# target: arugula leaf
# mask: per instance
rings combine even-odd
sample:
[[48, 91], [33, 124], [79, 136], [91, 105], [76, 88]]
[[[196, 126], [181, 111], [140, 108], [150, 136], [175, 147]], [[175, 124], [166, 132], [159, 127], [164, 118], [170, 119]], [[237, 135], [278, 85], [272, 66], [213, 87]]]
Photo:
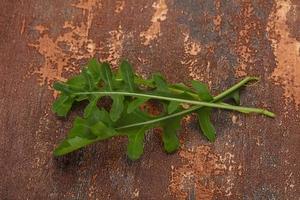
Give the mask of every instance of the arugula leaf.
[[200, 126], [201, 129], [203, 133], [207, 138], [208, 140], [212, 142], [215, 141], [216, 135], [216, 131], [213, 125], [210, 120], [211, 112], [211, 108], [209, 108], [205, 107], [207, 108], [202, 108], [197, 111], [198, 118]]
[[163, 128], [163, 133], [162, 137], [164, 145], [164, 148], [166, 152], [171, 153], [175, 151], [179, 148], [179, 140], [177, 135], [177, 131], [180, 127], [180, 123], [181, 117], [175, 117], [171, 119], [169, 119], [164, 121], [161, 125]]
[[62, 94], [67, 95], [71, 97], [72, 96], [74, 96], [73, 93], [80, 92], [81, 90], [81, 88], [74, 87], [74, 86], [58, 82], [56, 82], [53, 84], [53, 88], [56, 90], [61, 92]]
[[136, 86], [134, 82], [134, 76], [131, 65], [126, 61], [123, 61], [121, 64], [120, 68], [121, 70], [122, 77], [125, 83], [128, 87], [128, 90], [131, 92], [135, 92], [136, 90]]
[[54, 150], [54, 155], [58, 156], [66, 154], [98, 141], [110, 138], [110, 137], [118, 135], [116, 131], [112, 128], [106, 125], [104, 121], [108, 118], [105, 114], [105, 111], [100, 111], [99, 109], [95, 109], [89, 116], [89, 117], [85, 119], [77, 117], [74, 122], [73, 127], [70, 131], [67, 138]]
[[101, 72], [101, 77], [105, 84], [105, 88], [109, 91], [112, 91], [113, 89], [113, 77], [112, 72], [108, 63], [102, 63], [100, 70]]
[[227, 96], [226, 95], [226, 99], [233, 99], [236, 105], [240, 105], [240, 94], [239, 90], [237, 90], [231, 93]]
[[64, 94], [63, 94], [53, 103], [52, 110], [52, 111], [58, 115], [59, 116], [65, 117], [71, 108], [74, 101], [74, 99]]
[[72, 77], [68, 80], [67, 80], [66, 84], [72, 86], [76, 88], [84, 89], [84, 88], [86, 84], [86, 80], [82, 74], [78, 75], [77, 75], [73, 77]]
[[[248, 82], [254, 80], [258, 79], [254, 77], [247, 77], [243, 80], [220, 94], [214, 97], [210, 93], [206, 85], [197, 81], [192, 81], [192, 88], [182, 83], [176, 84], [168, 84], [161, 74], [155, 74], [149, 79], [145, 79], [135, 74], [134, 73], [131, 66], [127, 61], [123, 61], [117, 74], [112, 72], [108, 63], [99, 63], [96, 59], [92, 59], [82, 71], [82, 72], [63, 83], [58, 82], [53, 85], [54, 89], [60, 91], [60, 95], [53, 104], [52, 109], [58, 116], [66, 116], [75, 101], [79, 101], [88, 100], [89, 102], [84, 110], [83, 118], [77, 117], [66, 139], [60, 143], [54, 152], [54, 156], [61, 156], [96, 142], [118, 136], [124, 136], [128, 137], [127, 155], [129, 159], [135, 160], [141, 157], [143, 153], [145, 135], [149, 129], [157, 126], [163, 128], [162, 139], [165, 151], [169, 153], [176, 151], [179, 147], [179, 141], [177, 132], [180, 127], [180, 120], [185, 116], [191, 113], [196, 113], [198, 117], [200, 128], [209, 141], [214, 141], [216, 137], [216, 132], [210, 120], [212, 108], [218, 108], [232, 110], [244, 113], [259, 113], [273, 118], [275, 114], [264, 109], [243, 107], [231, 105], [222, 101], [227, 98], [233, 98], [238, 105], [239, 103], [239, 89]], [[148, 99], [155, 99], [160, 101], [163, 105], [165, 111], [156, 116], [152, 116], [139, 108], [141, 104], [147, 103]], [[107, 111], [102, 108], [98, 108], [97, 104], [102, 96], [110, 96], [112, 100], [111, 110]], [[195, 105], [186, 107], [181, 106], [181, 103]]]
[[131, 160], [138, 160], [143, 153], [144, 149], [144, 139], [145, 133], [147, 130], [151, 128], [151, 126], [146, 126], [147, 125], [138, 127], [135, 128], [131, 128], [126, 130], [126, 135], [128, 136], [127, 155]]
[[140, 97], [138, 98], [137, 98], [131, 101], [128, 105], [127, 109], [127, 113], [130, 113], [134, 110], [138, 108], [140, 107], [138, 106], [140, 106], [149, 100], [149, 98], [144, 97]]
[[57, 156], [61, 156], [69, 153], [84, 147], [96, 141], [85, 139], [86, 138], [77, 137], [73, 137], [75, 138], [70, 138], [65, 140], [61, 143], [59, 145], [54, 151], [54, 155]]
[[154, 118], [148, 115], [148, 114], [144, 112], [139, 109], [135, 109], [129, 114], [126, 113], [128, 112], [123, 112], [123, 114], [121, 118], [116, 122], [115, 126], [120, 127], [116, 129], [119, 131], [121, 135], [124, 135], [128, 137], [127, 155], [131, 160], [135, 160], [139, 158], [142, 154], [143, 152], [144, 142], [144, 138], [146, 131], [155, 126], [155, 124], [146, 124], [142, 126], [133, 127], [125, 128], [121, 128], [129, 124], [144, 122]]
[[124, 96], [120, 96], [112, 95], [113, 102], [110, 112], [111, 119], [114, 121], [118, 120], [124, 108], [123, 102], [124, 100]]
[[176, 83], [178, 84], [173, 84], [170, 86], [171, 88], [181, 90], [182, 94], [184, 92], [192, 92], [194, 91], [183, 83]]
[[[111, 109], [110, 116], [113, 121], [117, 121], [119, 118], [122, 112], [124, 107], [123, 103], [124, 99], [124, 96], [116, 95], [111, 95], [111, 97], [113, 101]], [[108, 63], [103, 63], [101, 67], [101, 74], [102, 78], [105, 83], [106, 86], [105, 87], [107, 91], [113, 91], [114, 82], [113, 81], [113, 75], [111, 71], [110, 67]]]
[[[210, 120], [211, 112], [212, 109], [207, 107], [206, 107], [199, 109], [197, 112], [199, 124], [201, 129], [203, 133], [208, 139], [208, 140], [213, 142], [214, 141], [216, 136], [216, 132], [214, 127]], [[208, 101], [208, 102], [213, 100], [213, 98], [208, 89], [206, 85], [200, 82], [196, 81], [192, 81], [192, 85], [193, 87], [197, 92], [200, 97], [203, 101]]]
[[84, 69], [83, 70], [81, 74], [75, 76], [70, 78], [66, 83], [55, 82], [53, 86], [53, 88], [61, 92], [61, 96], [53, 103], [52, 110], [55, 113], [59, 116], [63, 116], [65, 117], [71, 108], [75, 100], [77, 101], [81, 101], [87, 99], [88, 99], [88, 95], [74, 95], [74, 93], [84, 91], [92, 91], [97, 90], [97, 84], [99, 83], [100, 79], [100, 66], [99, 62], [94, 59], [92, 59], [88, 64], [88, 68]]
[[95, 89], [95, 85], [94, 84], [92, 75], [90, 73], [89, 74], [87, 69], [83, 69], [82, 72], [83, 76], [85, 79], [86, 84], [87, 88], [87, 91], [93, 91]]
[[204, 101], [211, 101], [213, 99], [212, 95], [210, 95], [209, 91], [206, 85], [198, 81], [193, 80], [192, 83], [193, 88], [196, 90], [200, 98]]
[[96, 59], [92, 59], [88, 62], [87, 69], [87, 73], [92, 76], [92, 78], [94, 82], [94, 83], [98, 84], [101, 78], [101, 73], [100, 69], [101, 65]]
[[168, 105], [167, 111], [168, 109], [168, 114], [170, 114], [174, 112], [176, 109], [177, 111], [177, 109], [180, 104], [180, 102], [171, 101]]
[[163, 75], [156, 73], [158, 74], [154, 74], [153, 77], [153, 79], [155, 83], [156, 87], [158, 91], [167, 92], [169, 92], [169, 88], [166, 82], [162, 76]]
[[[130, 92], [134, 92], [138, 89], [137, 88], [134, 82], [134, 74], [131, 66], [127, 61], [123, 61], [121, 64], [120, 69], [121, 75], [124, 81], [127, 88]], [[142, 97], [138, 97], [129, 104], [127, 109], [127, 113], [131, 113], [134, 109], [136, 109], [142, 104], [146, 102], [149, 98]]]
[[90, 116], [94, 110], [95, 108], [96, 110], [97, 104], [97, 103], [100, 97], [99, 96], [97, 97], [93, 97], [91, 98], [89, 103], [85, 109], [84, 110], [84, 117], [86, 118]]

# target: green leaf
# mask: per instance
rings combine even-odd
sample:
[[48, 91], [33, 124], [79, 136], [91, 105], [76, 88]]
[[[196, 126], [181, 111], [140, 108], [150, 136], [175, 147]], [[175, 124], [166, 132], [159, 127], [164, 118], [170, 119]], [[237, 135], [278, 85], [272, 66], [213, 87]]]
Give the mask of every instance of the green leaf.
[[140, 126], [142, 127], [131, 128], [126, 130], [126, 135], [128, 136], [127, 155], [131, 160], [136, 160], [140, 158], [143, 153], [144, 149], [144, 138], [146, 131], [151, 127], [147, 126]]
[[70, 131], [67, 138], [55, 149], [54, 154], [56, 156], [60, 156], [71, 152], [93, 143], [97, 141], [107, 139], [118, 134], [113, 128], [106, 125], [104, 121], [100, 120], [105, 117], [105, 111], [101, 111], [98, 109], [91, 113], [87, 119], [82, 119], [84, 118], [77, 117], [74, 122], [73, 127]]
[[[67, 94], [72, 95], [73, 95], [74, 92], [77, 92], [86, 91], [87, 86], [86, 79], [82, 73], [78, 75], [70, 78], [64, 85], [67, 85], [71, 91], [69, 92], [72, 92]], [[89, 95], [76, 95], [75, 100], [77, 101], [81, 101], [85, 100], [89, 98]], [[94, 88], [97, 88], [97, 83], [93, 83], [95, 84]]]
[[86, 80], [82, 74], [81, 74], [74, 76], [67, 80], [66, 84], [72, 86], [76, 88], [80, 88], [82, 89], [84, 88], [86, 84]]
[[[145, 132], [151, 128], [155, 126], [155, 124], [145, 124], [147, 125], [133, 127], [125, 128], [116, 128], [116, 130], [120, 132], [121, 135], [124, 135], [128, 137], [127, 155], [131, 160], [135, 160], [139, 158], [143, 153], [143, 143]], [[123, 114], [121, 118], [116, 122], [115, 127], [123, 127], [129, 124], [144, 122], [154, 118], [151, 118], [148, 114], [144, 112], [139, 109], [134, 109], [129, 115], [127, 112], [123, 112]]]
[[[119, 117], [121, 114], [123, 110], [123, 102], [124, 98], [123, 96], [115, 95], [111, 95], [112, 100], [113, 98], [113, 103], [110, 112], [110, 116], [113, 121], [116, 121]], [[105, 83], [105, 87], [107, 91], [113, 91], [113, 87], [114, 83], [113, 82], [113, 76], [110, 67], [108, 63], [103, 63], [101, 67], [101, 76]]]
[[153, 79], [144, 79], [143, 77], [135, 75], [134, 78], [134, 79], [135, 84], [142, 86], [144, 86], [152, 88], [154, 87], [154, 83]]
[[79, 88], [77, 91], [76, 88], [73, 87], [69, 85], [59, 82], [55, 82], [53, 85], [53, 87], [54, 89], [63, 93], [67, 95], [71, 95], [76, 92], [80, 92]]
[[166, 82], [162, 76], [161, 74], [154, 74], [153, 77], [153, 79], [155, 83], [157, 90], [160, 91], [166, 92], [170, 90], [169, 89], [168, 86]]
[[182, 90], [182, 92], [193, 92], [193, 90], [184, 84], [183, 83], [179, 83], [177, 84], [172, 84], [171, 87], [172, 88], [180, 90]]
[[124, 106], [123, 102], [124, 100], [124, 96], [118, 95], [111, 95], [111, 96], [113, 100], [112, 106], [110, 112], [111, 119], [114, 121], [118, 120], [121, 115], [122, 111], [123, 113]]
[[98, 122], [92, 126], [90, 128], [92, 133], [97, 136], [97, 139], [102, 139], [100, 140], [106, 139], [113, 136], [117, 135], [117, 132], [113, 129], [109, 127], [108, 127], [102, 122], [100, 121]]
[[106, 88], [108, 91], [112, 91], [113, 89], [113, 81], [112, 77], [113, 77], [110, 67], [108, 63], [103, 63], [101, 66], [101, 77], [102, 79], [105, 83]]
[[[210, 120], [211, 110], [211, 108], [205, 107], [203, 108], [202, 108], [197, 111], [199, 124], [200, 124], [200, 127], [203, 133], [208, 139], [210, 141], [214, 141], [216, 136], [216, 132], [214, 127]], [[193, 80], [192, 83], [193, 88], [196, 90], [200, 98], [204, 101], [212, 101], [213, 99], [206, 85], [200, 82], [196, 81]]]
[[99, 99], [99, 95], [98, 97], [94, 97], [93, 100], [92, 98], [86, 108], [84, 110], [84, 117], [86, 118], [90, 116], [93, 111], [97, 108], [97, 103]]
[[168, 114], [170, 114], [174, 112], [176, 110], [178, 110], [176, 109], [180, 106], [180, 102], [171, 101], [168, 105], [167, 111], [168, 109]]
[[107, 126], [112, 127], [113, 127], [114, 123], [111, 119], [109, 114], [105, 109], [101, 109], [95, 108], [97, 109], [94, 109], [90, 116], [87, 119], [89, 124], [92, 124], [90, 125], [97, 123], [99, 121], [100, 121], [106, 124]]
[[240, 105], [240, 94], [239, 90], [237, 90], [229, 94], [226, 98], [228, 99], [232, 98], [230, 99], [233, 99], [236, 105]]
[[131, 101], [128, 105], [127, 109], [127, 113], [130, 113], [134, 111], [132, 110], [138, 109], [136, 108], [140, 108], [138, 107], [143, 104], [149, 100], [149, 98], [143, 97], [139, 97]]
[[93, 79], [93, 76], [89, 73], [87, 69], [83, 69], [82, 72], [82, 73], [84, 77], [85, 78], [87, 91], [92, 91], [96, 88], [95, 87]]
[[196, 90], [200, 98], [204, 101], [210, 101], [214, 98], [210, 95], [210, 93], [206, 85], [198, 81], [193, 80], [192, 83], [193, 88]]
[[197, 111], [200, 127], [203, 133], [207, 138], [208, 140], [212, 142], [215, 141], [216, 135], [216, 131], [213, 125], [210, 120], [211, 110], [211, 108], [210, 108], [204, 107], [206, 108], [202, 108]]
[[87, 72], [91, 75], [93, 80], [95, 83], [99, 83], [99, 82], [101, 78], [101, 73], [100, 69], [101, 65], [98, 61], [99, 60], [93, 59], [92, 59], [88, 62], [87, 67]]
[[131, 66], [127, 61], [123, 61], [120, 66], [120, 70], [121, 70], [122, 77], [125, 83], [128, 87], [128, 89], [130, 92], [134, 92], [136, 91], [136, 87], [134, 81], [134, 74]]
[[69, 132], [68, 134], [68, 138], [80, 137], [83, 138], [91, 140], [96, 139], [96, 135], [93, 134], [90, 129], [91, 125], [90, 124], [87, 120], [80, 117], [76, 117], [74, 121], [73, 126]]
[[94, 142], [93, 140], [89, 140], [84, 138], [78, 137], [73, 137], [75, 138], [70, 138], [65, 140], [61, 143], [60, 144], [54, 151], [54, 156], [61, 156], [69, 153], [79, 149], [88, 145]]
[[162, 137], [164, 145], [164, 148], [166, 152], [171, 153], [175, 151], [179, 148], [179, 140], [177, 135], [177, 131], [180, 127], [180, 124], [181, 116], [177, 117], [175, 117], [171, 119], [165, 120], [165, 121], [161, 123], [163, 128], [163, 135]]
[[58, 98], [57, 98], [53, 104], [52, 109], [52, 111], [58, 115], [59, 116], [63, 116], [65, 117], [71, 108], [74, 101], [74, 99], [68, 96], [63, 94]]
[[[149, 115], [149, 114], [139, 109], [136, 109], [131, 112], [132, 113], [123, 112], [121, 116], [115, 123], [115, 127], [123, 127], [130, 124], [135, 124], [139, 123], [146, 122], [152, 119], [154, 119], [156, 118]], [[125, 109], [126, 110], [128, 109], [128, 105]], [[120, 130], [124, 130], [123, 128]]]
[[[110, 112], [110, 116], [113, 121], [119, 120], [118, 119], [123, 111], [124, 105], [123, 106], [124, 96], [120, 95], [111, 95], [113, 102]], [[101, 72], [102, 78], [104, 81], [106, 85], [105, 87], [107, 91], [113, 91], [114, 84], [113, 77], [109, 64], [105, 63], [103, 63], [101, 67]]]
[[[210, 120], [211, 112], [212, 108], [218, 108], [247, 113], [259, 113], [273, 118], [275, 114], [263, 109], [230, 105], [221, 101], [227, 98], [232, 98], [239, 104], [239, 95], [238, 90], [248, 82], [252, 80], [258, 80], [254, 77], [246, 77], [245, 79], [213, 98], [210, 93], [206, 85], [197, 81], [192, 81], [192, 88], [181, 83], [177, 84], [168, 84], [162, 75], [156, 73], [151, 79], [145, 79], [140, 76], [134, 74], [130, 65], [127, 61], [123, 61], [117, 74], [112, 72], [108, 63], [99, 63], [96, 59], [92, 59], [87, 65], [80, 74], [73, 77], [63, 83], [56, 83], [52, 86], [61, 93], [57, 99], [53, 104], [52, 110], [59, 116], [66, 116], [75, 101], [89, 100], [89, 102], [84, 110], [83, 118], [77, 117], [74, 121], [73, 126], [70, 130], [66, 139], [55, 149], [54, 154], [58, 156], [66, 154], [98, 141], [121, 135], [128, 137], [128, 143], [127, 154], [130, 159], [134, 160], [139, 159], [143, 152], [144, 138], [147, 130], [157, 126], [163, 128], [163, 133], [162, 137], [164, 148], [166, 152], [173, 152], [179, 148], [179, 140], [177, 134], [182, 117], [194, 112], [198, 115], [200, 127], [203, 133], [210, 141], [214, 141], [216, 136], [215, 130]], [[163, 112], [158, 116], [153, 116], [138, 107], [149, 99], [155, 99], [161, 103], [168, 112]], [[102, 108], [98, 108], [97, 103], [102, 96], [110, 96], [112, 100], [111, 109], [108, 111]], [[197, 106], [182, 107], [181, 103]]]

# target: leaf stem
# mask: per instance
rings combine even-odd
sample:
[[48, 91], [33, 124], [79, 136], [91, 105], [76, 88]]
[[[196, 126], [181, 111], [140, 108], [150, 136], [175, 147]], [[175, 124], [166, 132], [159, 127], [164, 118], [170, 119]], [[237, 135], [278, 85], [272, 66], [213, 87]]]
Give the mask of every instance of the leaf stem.
[[[156, 123], [162, 121], [175, 117], [183, 115], [188, 114], [197, 110], [203, 107], [198, 105], [199, 106], [194, 106], [188, 109], [162, 117], [147, 121], [139, 123], [133, 124], [131, 124], [124, 126], [116, 128], [118, 130], [139, 126]], [[250, 81], [257, 80], [259, 79], [255, 77], [246, 77], [246, 78], [226, 90], [218, 95], [213, 98], [212, 102], [220, 101], [221, 100], [229, 94], [235, 91]], [[275, 117], [275, 114], [266, 110], [260, 109], [259, 108], [259, 113], [264, 114], [270, 117]]]
[[[155, 123], [165, 120], [175, 117], [183, 115], [188, 114], [197, 110], [204, 106], [201, 106], [197, 105], [185, 110], [162, 117], [147, 121], [139, 123], [131, 124], [124, 126], [116, 128], [116, 130], [119, 130], [144, 125]], [[246, 77], [246, 78], [231, 87], [218, 95], [214, 97], [214, 99], [210, 102], [216, 102], [221, 100], [229, 94], [235, 91], [250, 81], [257, 80], [259, 79], [255, 77]], [[262, 109], [259, 109], [259, 113], [264, 114], [270, 117], [275, 117], [275, 114], [266, 110]]]
[[270, 117], [274, 117], [274, 114], [266, 110], [257, 108], [244, 107], [231, 105], [230, 104], [214, 103], [215, 102], [220, 100], [246, 83], [252, 80], [257, 80], [257, 78], [253, 77], [248, 77], [243, 80], [237, 84], [222, 93], [214, 98], [212, 102], [207, 102], [191, 100], [176, 98], [163, 96], [159, 96], [150, 94], [137, 93], [129, 92], [116, 91], [116, 92], [111, 91], [107, 92], [83, 92], [75, 93], [73, 94], [80, 95], [90, 94], [115, 95], [122, 95], [129, 96], [142, 97], [172, 101], [183, 103], [186, 103], [200, 106], [204, 106], [208, 107], [225, 109], [229, 110], [233, 110], [246, 113], [250, 113], [253, 112], [262, 114], [266, 115]]

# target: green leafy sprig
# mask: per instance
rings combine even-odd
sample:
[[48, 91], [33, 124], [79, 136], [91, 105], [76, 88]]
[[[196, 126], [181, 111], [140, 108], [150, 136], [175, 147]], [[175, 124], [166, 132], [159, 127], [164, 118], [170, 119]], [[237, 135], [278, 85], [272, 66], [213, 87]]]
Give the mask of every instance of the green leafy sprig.
[[[54, 151], [54, 156], [61, 156], [79, 149], [93, 143], [113, 137], [118, 136], [128, 136], [127, 154], [130, 159], [135, 160], [139, 158], [143, 154], [144, 140], [145, 135], [149, 129], [156, 127], [161, 127], [163, 132], [162, 139], [165, 151], [169, 153], [176, 151], [179, 147], [179, 141], [177, 133], [180, 126], [180, 122], [183, 117], [192, 113], [197, 113], [200, 128], [209, 141], [214, 141], [216, 137], [216, 131], [210, 119], [212, 108], [231, 110], [244, 113], [258, 113], [271, 117], [275, 117], [274, 113], [264, 109], [245, 107], [239, 106], [240, 99], [239, 90], [250, 81], [259, 80], [255, 77], [247, 77], [213, 98], [206, 85], [198, 81], [193, 80], [190, 88], [182, 83], [176, 84], [168, 84], [161, 74], [155, 74], [149, 79], [144, 79], [134, 73], [131, 66], [127, 61], [123, 61], [119, 67], [119, 71], [113, 73], [108, 63], [99, 63], [96, 59], [92, 59], [82, 71], [79, 75], [74, 76], [65, 82], [58, 82], [54, 84], [54, 89], [60, 91], [60, 95], [53, 104], [53, 112], [60, 116], [66, 116], [75, 102], [89, 101], [84, 111], [83, 117], [77, 117], [67, 137]], [[163, 109], [159, 115], [153, 115], [140, 107], [151, 99], [156, 99], [162, 104]], [[99, 107], [98, 104], [102, 97], [111, 97], [112, 102], [109, 109], [103, 107]], [[234, 99], [235, 105], [224, 103], [224, 100], [229, 98]]]

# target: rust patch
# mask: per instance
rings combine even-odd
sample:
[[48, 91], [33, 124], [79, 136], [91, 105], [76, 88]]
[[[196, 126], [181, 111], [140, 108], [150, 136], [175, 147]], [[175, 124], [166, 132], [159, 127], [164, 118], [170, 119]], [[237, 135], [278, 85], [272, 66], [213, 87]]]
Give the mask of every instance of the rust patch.
[[191, 149], [187, 149], [184, 145], [182, 149], [179, 154], [188, 163], [178, 167], [172, 167], [171, 179], [171, 183], [169, 187], [171, 193], [173, 193], [176, 197], [176, 199], [212, 199], [216, 193], [222, 193], [226, 196], [232, 196], [231, 190], [234, 185], [234, 183], [229, 174], [224, 179], [222, 184], [220, 187], [214, 180], [214, 176], [222, 176], [226, 173], [230, 174], [230, 172], [235, 171], [239, 173], [238, 175], [241, 175], [241, 169], [243, 168], [234, 161], [234, 155], [227, 151], [223, 156], [215, 153], [214, 154], [213, 150], [208, 146], [201, 145]]
[[151, 41], [152, 41], [161, 35], [161, 22], [165, 20], [166, 20], [167, 17], [166, 17], [168, 10], [167, 4], [166, 4], [165, 0], [159, 0], [156, 2], [154, 2], [152, 6], [155, 10], [155, 12], [153, 16], [152, 15], [151, 23], [152, 23], [149, 28], [145, 31], [140, 33], [140, 37], [142, 37], [144, 41], [143, 42], [144, 45], [149, 45]]
[[251, 63], [251, 59], [255, 56], [250, 44], [251, 42], [251, 31], [255, 30], [257, 24], [253, 19], [254, 15], [255, 15], [253, 6], [251, 3], [247, 3], [243, 8], [241, 12], [244, 17], [245, 21], [243, 28], [239, 31], [238, 36], [239, 34], [238, 40], [238, 44], [236, 50], [239, 56], [238, 63], [239, 61], [239, 65], [235, 71], [236, 75], [240, 77], [245, 76], [247, 75], [246, 71], [248, 63]]
[[109, 62], [113, 65], [114, 68], [116, 66], [121, 56], [123, 49], [124, 34], [122, 29], [121, 25], [120, 25], [117, 30], [114, 30], [109, 32], [110, 36], [109, 40], [108, 38], [108, 42], [107, 46], [109, 47], [109, 54], [107, 59], [105, 60]]
[[276, 2], [276, 5], [272, 14], [270, 18], [269, 25], [270, 40], [271, 40], [274, 51], [275, 57], [276, 55], [277, 66], [270, 77], [277, 83], [283, 85], [285, 99], [288, 101], [293, 101], [298, 109], [299, 108], [300, 102], [300, 57], [299, 53], [300, 49], [300, 42], [296, 40], [296, 38], [291, 37], [287, 23], [287, 15], [290, 10], [294, 10], [293, 7], [297, 5], [292, 5], [291, 1], [285, 1], [281, 0]]
[[115, 12], [118, 13], [119, 13], [124, 9], [125, 5], [125, 1], [117, 1], [116, 4]]
[[204, 78], [201, 71], [200, 72], [198, 67], [195, 67], [200, 64], [202, 63], [198, 63], [198, 57], [200, 56], [196, 56], [201, 52], [201, 46], [199, 42], [199, 41], [191, 39], [189, 34], [187, 33], [183, 33], [184, 37], [183, 45], [184, 47], [184, 57], [181, 61], [181, 64], [185, 66], [187, 66], [187, 68], [189, 71], [189, 76], [193, 78], [195, 80], [203, 80]]
[[183, 34], [185, 35], [184, 42], [184, 47], [185, 53], [193, 56], [199, 55], [198, 54], [201, 50], [200, 44], [198, 42], [189, 40], [189, 35], [187, 34]]
[[50, 89], [50, 83], [55, 80], [64, 80], [63, 72], [71, 71], [75, 69], [72, 61], [84, 58], [88, 58], [94, 56], [95, 52], [96, 45], [89, 37], [89, 31], [94, 16], [93, 9], [100, 6], [100, 3], [96, 0], [91, 0], [85, 1], [83, 0], [75, 4], [70, 5], [74, 7], [82, 10], [83, 17], [83, 21], [76, 25], [73, 21], [66, 21], [62, 28], [64, 33], [56, 38], [51, 38], [48, 32], [49, 28], [45, 25], [39, 25], [34, 28], [40, 33], [40, 36], [36, 42], [30, 44], [28, 45], [35, 48], [44, 58], [44, 64], [34, 71], [34, 73], [39, 75], [39, 81], [41, 86], [47, 84]]

